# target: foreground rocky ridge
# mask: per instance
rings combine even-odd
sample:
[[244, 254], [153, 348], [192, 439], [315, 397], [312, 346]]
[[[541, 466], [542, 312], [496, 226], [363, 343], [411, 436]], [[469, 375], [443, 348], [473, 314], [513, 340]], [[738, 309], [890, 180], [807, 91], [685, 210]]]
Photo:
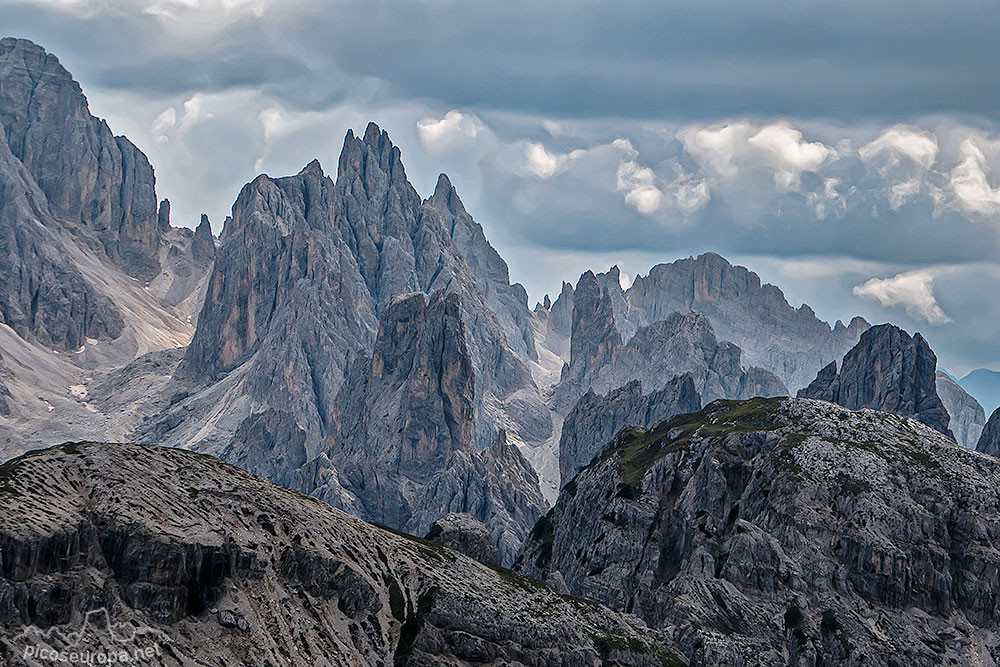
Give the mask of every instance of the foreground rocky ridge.
[[[636, 620], [590, 602], [553, 593], [539, 582], [484, 564], [439, 545], [372, 526], [309, 497], [281, 489], [216, 459], [180, 450], [129, 445], [75, 444], [30, 453], [0, 468], [0, 657], [8, 665], [39, 664], [23, 658], [27, 646], [96, 650], [148, 648], [162, 665], [314, 665], [545, 664], [657, 666], [683, 664], [672, 650]], [[111, 626], [89, 626], [89, 633], [73, 634], [105, 609]]]
[[801, 399], [753, 399], [745, 402], [717, 401], [696, 414], [679, 416], [648, 430], [633, 428], [621, 432], [608, 451], [564, 488], [555, 507], [536, 526], [521, 558], [520, 570], [541, 579], [558, 572], [572, 592], [639, 615], [652, 626], [668, 630], [696, 665], [989, 665], [1000, 661], [1000, 587], [1000, 461], [957, 446], [950, 438], [914, 420], [869, 410], [854, 412], [827, 402]]

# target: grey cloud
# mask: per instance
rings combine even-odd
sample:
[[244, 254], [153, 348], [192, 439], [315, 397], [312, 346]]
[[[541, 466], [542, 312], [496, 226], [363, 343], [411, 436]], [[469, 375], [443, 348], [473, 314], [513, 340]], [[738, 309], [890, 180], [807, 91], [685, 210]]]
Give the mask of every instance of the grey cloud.
[[[333, 171], [345, 129], [379, 121], [401, 147], [408, 172], [421, 194], [428, 195], [439, 170], [448, 172], [468, 207], [536, 297], [587, 269], [625, 260], [630, 274], [686, 254], [712, 250], [746, 261], [828, 318], [847, 318], [855, 313], [924, 331], [951, 371], [996, 363], [1000, 311], [983, 305], [1000, 285], [991, 269], [1000, 249], [997, 223], [933, 201], [927, 190], [891, 208], [887, 186], [913, 175], [906, 163], [879, 170], [863, 162], [856, 150], [888, 126], [907, 121], [936, 134], [943, 158], [927, 181], [942, 189], [964, 136], [974, 129], [996, 138], [993, 116], [1000, 103], [995, 32], [1000, 4], [882, 1], [865, 3], [681, 2], [403, 2], [345, 0], [332, 4], [301, 0], [273, 2], [260, 20], [248, 15], [184, 34], [177, 23], [142, 14], [137, 0], [85, 15], [21, 0], [0, 5], [0, 24], [5, 32], [33, 39], [55, 53], [83, 84], [95, 107], [134, 123], [111, 124], [148, 152], [157, 170], [159, 190], [173, 199], [177, 223], [194, 224], [205, 209], [217, 228], [242, 185], [263, 169], [276, 176], [295, 172], [315, 156]], [[851, 150], [795, 177], [801, 182], [788, 192], [777, 192], [768, 166], [753, 165], [727, 183], [686, 151], [676, 132], [690, 123], [705, 124], [722, 119], [760, 124], [783, 121], [833, 149], [848, 140]], [[871, 278], [940, 264], [964, 268], [935, 280], [935, 297], [954, 322], [936, 327], [852, 294], [852, 288]], [[664, 206], [651, 215], [626, 204], [617, 173], [625, 156], [607, 147], [620, 136], [634, 145], [636, 169], [663, 193]], [[425, 118], [440, 119], [452, 108], [482, 120], [483, 133], [439, 151], [420, 142], [415, 123]], [[710, 180], [711, 200], [685, 216], [669, 206], [680, 170], [692, 178]], [[804, 257], [855, 262], [852, 269], [816, 278], [794, 277], [775, 269]], [[542, 179], [525, 170], [524, 145], [539, 141], [551, 156], [583, 152]], [[817, 216], [814, 197], [831, 177], [843, 184], [844, 206]], [[206, 93], [206, 115], [183, 123], [183, 103], [195, 93]], [[178, 117], [161, 144], [150, 129], [155, 118], [170, 106]], [[287, 127], [267, 138], [260, 115], [271, 108], [287, 115]]]

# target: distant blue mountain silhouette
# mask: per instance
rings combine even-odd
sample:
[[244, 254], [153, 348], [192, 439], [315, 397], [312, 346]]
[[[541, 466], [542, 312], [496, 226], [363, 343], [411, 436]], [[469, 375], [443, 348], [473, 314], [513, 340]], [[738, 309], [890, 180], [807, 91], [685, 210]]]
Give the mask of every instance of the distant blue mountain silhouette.
[[961, 387], [974, 397], [983, 407], [988, 416], [1000, 405], [1000, 372], [987, 369], [975, 369], [958, 381]]

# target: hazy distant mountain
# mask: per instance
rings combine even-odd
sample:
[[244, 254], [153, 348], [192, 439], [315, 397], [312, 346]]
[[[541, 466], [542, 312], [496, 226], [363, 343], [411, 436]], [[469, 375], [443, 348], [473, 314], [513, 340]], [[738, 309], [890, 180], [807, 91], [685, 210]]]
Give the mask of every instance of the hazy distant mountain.
[[952, 431], [958, 443], [971, 448], [975, 448], [986, 422], [986, 415], [982, 406], [956, 382], [954, 378], [945, 372], [939, 369], [936, 378], [936, 390], [950, 416], [949, 427]]
[[988, 415], [1000, 405], [1000, 372], [987, 369], [975, 369], [960, 379], [958, 383], [981, 404]]
[[[741, 266], [735, 266], [714, 252], [654, 266], [646, 276], [637, 276], [628, 290], [621, 290], [618, 267], [596, 277], [601, 288], [607, 291], [615, 317], [616, 325], [626, 343], [637, 329], [665, 319], [674, 312], [696, 311], [708, 317], [719, 340], [732, 342], [742, 350], [744, 363], [750, 366], [759, 366], [777, 375], [792, 392], [807, 385], [821, 367], [839, 358], [852, 347], [869, 324], [857, 316], [846, 326], [839, 321], [832, 327], [818, 318], [807, 304], [793, 309], [778, 287], [762, 283], [758, 275]], [[552, 306], [554, 312], [562, 299], [570, 296], [564, 286], [562, 297]]]

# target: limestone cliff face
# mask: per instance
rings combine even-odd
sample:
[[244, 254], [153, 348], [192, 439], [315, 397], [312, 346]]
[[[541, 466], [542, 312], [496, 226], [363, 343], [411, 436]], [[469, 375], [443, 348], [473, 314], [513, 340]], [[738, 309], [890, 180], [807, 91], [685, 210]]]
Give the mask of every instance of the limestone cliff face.
[[207, 663], [258, 667], [283, 664], [314, 665], [561, 664], [570, 645], [575, 665], [649, 667], [683, 664], [672, 647], [632, 617], [552, 593], [540, 582], [484, 564], [441, 545], [373, 526], [310, 498], [277, 487], [213, 458], [175, 449], [126, 445], [76, 444], [34, 453], [0, 466], [0, 661], [13, 667], [37, 664], [23, 660], [26, 645], [45, 639], [53, 648], [100, 652], [123, 647], [114, 637], [128, 637], [128, 650], [149, 648], [154, 663], [171, 667]]
[[797, 394], [801, 397], [825, 400], [853, 409], [868, 408], [914, 418], [950, 436], [949, 423], [950, 417], [936, 390], [936, 356], [919, 333], [913, 336], [890, 323], [869, 328], [861, 337], [857, 345], [844, 356], [839, 375], [835, 361], [822, 369], [813, 382]]
[[761, 367], [777, 375], [793, 392], [810, 382], [820, 368], [838, 359], [857, 342], [860, 335], [870, 325], [861, 318], [854, 318], [847, 327], [838, 321], [833, 327], [818, 319], [807, 304], [796, 309], [790, 306], [779, 288], [763, 283], [757, 275], [743, 267], [733, 265], [717, 254], [708, 253], [656, 266], [645, 276], [638, 276], [624, 294], [629, 319], [638, 327], [667, 318], [672, 312], [694, 310], [707, 316], [720, 339], [730, 341], [740, 347], [747, 365]]
[[476, 276], [477, 285], [503, 327], [508, 341], [519, 355], [527, 359], [536, 359], [537, 355], [526, 290], [519, 283], [511, 284], [507, 264], [487, 240], [482, 227], [466, 210], [453, 185], [445, 174], [440, 174], [434, 193], [425, 203], [441, 215], [442, 221], [452, 240]]
[[80, 87], [54, 56], [28, 40], [0, 39], [0, 324], [0, 346], [11, 353], [7, 380], [9, 419], [0, 428], [0, 454], [17, 454], [26, 446], [86, 438], [119, 439], [147, 414], [156, 411], [157, 393], [149, 387], [162, 384], [163, 377], [149, 377], [132, 393], [122, 390], [114, 408], [104, 413], [88, 397], [87, 386], [93, 379], [127, 365], [141, 355], [181, 347], [189, 341], [215, 248], [209, 225], [203, 224], [199, 231], [171, 227], [168, 201], [157, 206], [154, 173], [144, 154], [124, 137], [115, 137], [105, 122], [92, 116]]
[[121, 336], [124, 326], [121, 313], [108, 297], [97, 290], [81, 273], [52, 229], [39, 222], [52, 219], [45, 196], [33, 182], [26, 168], [10, 151], [5, 134], [0, 133], [0, 275], [0, 321], [9, 326], [20, 336], [58, 350], [77, 350], [89, 339], [105, 340]]
[[678, 414], [695, 412], [701, 409], [701, 401], [690, 373], [672, 379], [661, 389], [644, 396], [641, 381], [635, 380], [605, 395], [598, 395], [591, 389], [579, 400], [564, 420], [559, 445], [559, 456], [561, 481], [564, 486], [596, 456], [602, 452], [618, 431], [627, 426], [645, 427], [657, 424]]
[[986, 422], [986, 417], [982, 406], [954, 380], [942, 371], [938, 370], [935, 375], [936, 383], [936, 390], [950, 417], [949, 427], [955, 436], [957, 442], [967, 447], [975, 448]]
[[92, 116], [80, 87], [54, 56], [27, 40], [7, 38], [0, 40], [0, 119], [10, 151], [23, 165], [45, 196], [52, 213], [74, 236], [105, 255], [134, 277], [148, 281], [160, 272], [158, 255], [160, 235], [153, 169], [143, 153], [124, 137], [115, 137], [105, 122]]
[[482, 452], [473, 447], [475, 381], [458, 295], [438, 291], [428, 300], [422, 292], [397, 297], [385, 307], [371, 357], [363, 355], [353, 360], [345, 382], [333, 406], [324, 451], [293, 477], [295, 487], [367, 519], [418, 534], [426, 533], [434, 521], [450, 512], [464, 512], [485, 523], [499, 544], [505, 562], [511, 562], [522, 540], [544, 507], [537, 478], [516, 447], [507, 443], [505, 434]]
[[665, 629], [686, 652], [692, 665], [909, 665], [972, 664], [997, 658], [1000, 512], [995, 491], [1000, 487], [1000, 461], [956, 445], [951, 439], [915, 420], [869, 410], [854, 412], [826, 402], [788, 398], [713, 402], [700, 413], [676, 417], [653, 428], [622, 431], [607, 452], [565, 485], [554, 508], [536, 525], [518, 563], [521, 571], [537, 578], [561, 577], [571, 593], [637, 614], [653, 627]]

